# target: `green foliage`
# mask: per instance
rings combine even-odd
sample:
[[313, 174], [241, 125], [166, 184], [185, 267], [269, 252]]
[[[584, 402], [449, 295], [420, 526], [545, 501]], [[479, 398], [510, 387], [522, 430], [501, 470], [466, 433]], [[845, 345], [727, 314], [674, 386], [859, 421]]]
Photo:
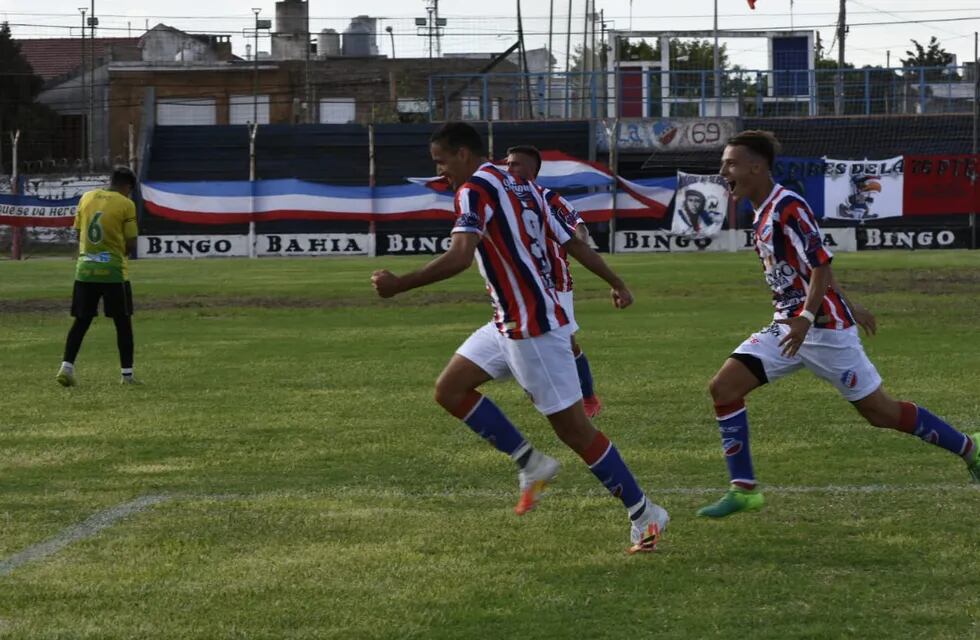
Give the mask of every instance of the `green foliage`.
[[924, 46], [915, 39], [911, 40], [914, 50], [906, 50], [906, 57], [901, 62], [904, 67], [933, 67], [925, 72], [926, 80], [935, 81], [949, 79], [950, 73], [941, 68], [953, 62], [953, 55], [943, 48], [936, 37], [932, 36], [928, 44]]
[[[596, 423], [614, 441], [650, 495], [674, 516], [661, 552], [644, 558], [626, 556], [627, 519], [574, 453], [565, 448], [511, 379], [483, 388], [537, 446], [561, 459], [564, 470], [537, 510], [520, 519], [511, 512], [518, 490], [514, 466], [432, 402], [432, 383], [456, 347], [490, 315], [476, 269], [447, 282], [381, 302], [370, 290], [369, 273], [384, 266], [398, 273], [420, 266], [425, 258], [134, 261], [136, 372], [147, 384], [121, 388], [111, 321], [94, 322], [78, 360], [79, 387], [64, 390], [54, 382], [66, 330], [73, 260], [0, 261], [0, 390], [0, 562], [105, 509], [147, 494], [166, 494], [172, 499], [0, 578], [0, 639], [422, 638], [866, 638], [970, 638], [980, 629], [976, 527], [977, 494], [960, 460], [905, 434], [868, 427], [831, 387], [805, 372], [753, 392], [749, 401], [756, 468], [767, 492], [766, 510], [718, 522], [694, 518], [695, 509], [721, 495], [727, 478], [706, 384], [733, 347], [772, 316], [756, 256], [740, 254], [635, 255], [610, 258], [638, 297], [634, 308], [613, 310], [602, 283], [576, 269], [576, 316], [606, 410]], [[837, 254], [833, 266], [847, 290], [878, 315], [879, 335], [864, 342], [893, 396], [914, 400], [957, 425], [976, 427], [980, 280], [976, 251]]]
[[35, 99], [43, 88], [43, 80], [34, 73], [30, 65], [22, 55], [19, 47], [12, 37], [8, 22], [2, 22], [0, 26], [0, 165], [7, 167], [11, 159], [10, 143], [7, 133], [21, 129], [20, 160], [31, 160], [47, 157], [51, 133], [54, 126], [54, 115], [46, 106], [36, 103]]

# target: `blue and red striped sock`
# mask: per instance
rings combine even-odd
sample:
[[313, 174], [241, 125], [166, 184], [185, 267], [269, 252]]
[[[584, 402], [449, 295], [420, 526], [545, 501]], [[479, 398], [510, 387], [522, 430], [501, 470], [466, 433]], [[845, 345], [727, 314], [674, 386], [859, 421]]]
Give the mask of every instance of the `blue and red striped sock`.
[[900, 429], [916, 436], [928, 443], [938, 446], [959, 456], [968, 461], [972, 460], [974, 442], [969, 436], [959, 431], [927, 410], [910, 402], [900, 402], [901, 410]]
[[715, 405], [715, 410], [721, 436], [723, 450], [730, 477], [731, 484], [750, 490], [755, 488], [756, 482], [751, 457], [749, 443], [749, 429], [746, 406], [743, 399], [727, 405]]
[[622, 459], [617, 449], [602, 432], [597, 432], [593, 441], [585, 451], [579, 454], [592, 472], [614, 497], [620, 499], [633, 521], [641, 516], [646, 506], [646, 499], [631, 471]]
[[520, 432], [490, 399], [475, 391], [470, 391], [464, 400], [451, 414], [463, 421], [472, 430], [498, 450], [509, 455], [516, 460], [526, 455], [531, 450], [531, 446]]

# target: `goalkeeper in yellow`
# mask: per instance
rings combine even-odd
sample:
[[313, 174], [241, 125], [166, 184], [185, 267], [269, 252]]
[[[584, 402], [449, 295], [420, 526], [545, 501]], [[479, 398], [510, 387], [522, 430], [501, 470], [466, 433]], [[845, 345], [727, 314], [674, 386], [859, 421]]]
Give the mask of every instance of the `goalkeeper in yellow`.
[[74, 363], [87, 331], [98, 312], [99, 302], [102, 299], [104, 315], [112, 318], [115, 324], [121, 368], [121, 383], [133, 384], [134, 339], [131, 318], [133, 312], [132, 293], [128, 275], [128, 254], [135, 250], [138, 233], [135, 206], [131, 198], [136, 186], [136, 177], [128, 167], [115, 167], [112, 172], [109, 187], [86, 192], [80, 199], [74, 223], [79, 239], [79, 255], [77, 261], [71, 311], [75, 321], [68, 333], [62, 365], [55, 379], [64, 387], [76, 385]]

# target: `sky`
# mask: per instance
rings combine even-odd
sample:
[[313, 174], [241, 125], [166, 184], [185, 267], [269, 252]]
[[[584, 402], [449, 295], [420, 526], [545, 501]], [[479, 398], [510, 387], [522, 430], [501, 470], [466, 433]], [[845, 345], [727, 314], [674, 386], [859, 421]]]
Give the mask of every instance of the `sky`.
[[[934, 35], [947, 50], [957, 55], [959, 64], [974, 58], [974, 32], [980, 29], [980, 1], [968, 0], [847, 0], [849, 32], [845, 49], [847, 61], [856, 65], [885, 65], [888, 59], [896, 67], [914, 38], [924, 44]], [[596, 13], [601, 11], [610, 30], [711, 30], [715, 1], [719, 6], [719, 29], [814, 29], [820, 32], [825, 51], [836, 59], [835, 26], [840, 0], [757, 0], [756, 10], [750, 10], [745, 0], [594, 0]], [[101, 21], [97, 36], [138, 36], [148, 27], [161, 22], [186, 31], [230, 34], [235, 53], [245, 57], [245, 31], [255, 23], [252, 8], [261, 8], [260, 18], [275, 18], [275, 0], [173, 0], [162, 2], [139, 2], [135, 0], [94, 0], [96, 12]], [[428, 56], [428, 38], [419, 35], [412, 19], [426, 16], [426, 0], [357, 0], [356, 10], [343, 10], [344, 4], [326, 0], [310, 0], [311, 33], [330, 27], [342, 33], [355, 13], [379, 17], [379, 53], [399, 57]], [[439, 12], [448, 22], [442, 42], [442, 52], [500, 52], [516, 41], [516, 1], [487, 3], [470, 0], [440, 0]], [[79, 37], [81, 18], [78, 8], [91, 3], [87, 0], [0, 0], [0, 21], [8, 21], [16, 38]], [[562, 68], [568, 46], [568, 6], [572, 6], [571, 50], [582, 43], [586, 0], [525, 0], [521, 1], [526, 45], [529, 49], [548, 45], [549, 5], [554, 4], [552, 50]], [[763, 39], [722, 40], [727, 45], [731, 62], [753, 70], [767, 67], [767, 45]], [[269, 50], [268, 38], [260, 40], [260, 51]]]

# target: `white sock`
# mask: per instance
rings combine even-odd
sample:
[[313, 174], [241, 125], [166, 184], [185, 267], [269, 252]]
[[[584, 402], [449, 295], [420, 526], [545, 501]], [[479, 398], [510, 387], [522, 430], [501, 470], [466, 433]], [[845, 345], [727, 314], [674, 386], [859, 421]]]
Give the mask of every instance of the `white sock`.
[[66, 361], [62, 361], [61, 368], [66, 370], [67, 372], [72, 373], [73, 373], [74, 369], [74, 364]]
[[132, 377], [133, 375], [133, 368], [121, 368], [121, 372], [122, 376], [127, 377]]

